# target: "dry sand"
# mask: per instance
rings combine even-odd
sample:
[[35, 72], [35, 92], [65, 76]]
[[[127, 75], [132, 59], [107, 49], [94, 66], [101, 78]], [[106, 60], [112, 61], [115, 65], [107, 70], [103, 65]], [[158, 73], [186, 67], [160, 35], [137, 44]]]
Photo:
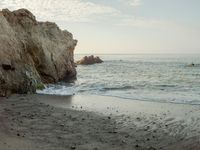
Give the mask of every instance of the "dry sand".
[[8, 99], [4, 98], [0, 98], [0, 150], [66, 150], [70, 149], [85, 150], [156, 150], [162, 149], [171, 150], [200, 150], [200, 106], [196, 105], [173, 104], [126, 100], [117, 98], [98, 96], [59, 96], [37, 95], [14, 95]]

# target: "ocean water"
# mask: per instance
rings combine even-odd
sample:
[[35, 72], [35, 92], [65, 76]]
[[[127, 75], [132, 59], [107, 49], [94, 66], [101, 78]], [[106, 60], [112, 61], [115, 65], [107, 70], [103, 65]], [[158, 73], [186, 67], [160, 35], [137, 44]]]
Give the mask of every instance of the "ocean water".
[[[148, 54], [144, 55], [140, 54], [134, 55], [97, 55], [105, 61], [101, 64], [90, 65], [86, 66], [78, 66], [77, 69], [78, 74], [77, 79], [74, 83], [61, 83], [54, 85], [47, 85], [46, 89], [42, 91], [38, 91], [38, 93], [52, 94], [65, 95], [102, 95], [109, 96], [118, 97], [126, 99], [148, 101], [164, 102], [181, 103], [196, 104], [200, 104], [200, 65], [197, 65], [193, 67], [188, 67], [187, 65], [192, 63], [196, 64], [200, 64], [200, 58], [200, 54], [195, 55], [189, 54], [166, 54], [162, 55], [156, 54]], [[85, 55], [75, 55], [75, 60], [78, 60]]]

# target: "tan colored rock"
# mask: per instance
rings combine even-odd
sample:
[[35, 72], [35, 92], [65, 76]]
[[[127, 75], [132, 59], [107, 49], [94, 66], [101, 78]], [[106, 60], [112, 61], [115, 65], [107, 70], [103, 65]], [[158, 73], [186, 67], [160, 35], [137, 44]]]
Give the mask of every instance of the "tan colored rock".
[[99, 56], [95, 57], [92, 55], [90, 56], [86, 56], [81, 59], [82, 60], [76, 61], [77, 66], [78, 65], [89, 65], [98, 63], [102, 63], [103, 61], [98, 57]]
[[12, 93], [20, 93], [35, 92], [36, 85], [41, 82], [48, 83], [53, 83], [57, 82], [61, 80], [66, 80], [76, 77], [76, 73], [74, 61], [74, 51], [77, 41], [73, 39], [72, 34], [67, 31], [60, 30], [58, 26], [54, 23], [48, 22], [38, 22], [33, 14], [26, 9], [22, 9], [12, 12], [7, 9], [3, 9], [5, 10], [0, 11], [0, 96], [6, 95], [9, 91]]

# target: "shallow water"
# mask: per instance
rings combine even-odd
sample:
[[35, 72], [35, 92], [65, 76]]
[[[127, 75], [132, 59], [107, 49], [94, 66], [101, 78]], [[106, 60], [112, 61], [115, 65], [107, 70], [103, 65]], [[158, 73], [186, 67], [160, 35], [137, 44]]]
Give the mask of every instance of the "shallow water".
[[[70, 95], [74, 94], [79, 95], [102, 95], [125, 98], [129, 99], [150, 101], [165, 102], [183, 103], [196, 104], [200, 104], [200, 67], [199, 65], [192, 67], [187, 67], [187, 65], [192, 63], [196, 64], [200, 64], [200, 55], [165, 55], [136, 55], [97, 55], [104, 60], [104, 63], [100, 64], [85, 66], [78, 66], [77, 69], [78, 74], [76, 83], [60, 83], [56, 85], [48, 85], [48, 88], [42, 91], [38, 91], [38, 93], [52, 94], [65, 95]], [[84, 55], [76, 55], [75, 60], [81, 59]]]

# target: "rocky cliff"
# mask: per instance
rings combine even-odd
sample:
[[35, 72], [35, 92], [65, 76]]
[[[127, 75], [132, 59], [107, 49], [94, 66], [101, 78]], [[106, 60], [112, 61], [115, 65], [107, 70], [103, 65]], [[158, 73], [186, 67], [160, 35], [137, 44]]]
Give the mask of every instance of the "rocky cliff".
[[0, 11], [0, 96], [4, 96], [10, 93], [22, 93], [35, 92], [36, 89], [39, 83], [53, 83], [57, 82], [61, 80], [68, 80], [76, 77], [76, 73], [73, 55], [74, 55], [74, 51], [77, 41], [73, 39], [72, 34], [67, 31], [62, 31], [55, 23], [49, 22], [38, 22], [35, 17], [32, 13], [25, 9], [16, 10], [12, 12], [7, 9]]

